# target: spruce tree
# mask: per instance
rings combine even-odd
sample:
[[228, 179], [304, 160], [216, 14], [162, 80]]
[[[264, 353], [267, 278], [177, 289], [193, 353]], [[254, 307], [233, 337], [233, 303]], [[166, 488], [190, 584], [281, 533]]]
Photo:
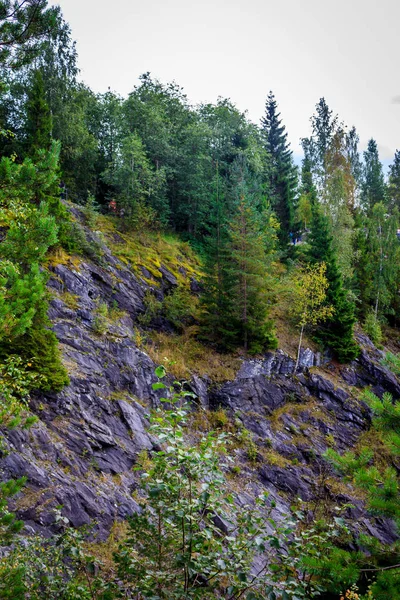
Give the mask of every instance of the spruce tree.
[[262, 222], [264, 217], [268, 223], [268, 216], [257, 213], [248, 198], [243, 194], [235, 216], [229, 225], [230, 249], [231, 262], [230, 271], [232, 284], [231, 293], [234, 300], [234, 321], [238, 327], [238, 340], [245, 350], [253, 354], [258, 353], [268, 347], [276, 347], [277, 342], [274, 334], [272, 321], [268, 317], [268, 257], [266, 251], [267, 240], [265, 236], [271, 236], [271, 231], [267, 231]]
[[296, 205], [297, 172], [287, 138], [287, 134], [279, 114], [274, 94], [270, 91], [266, 103], [266, 111], [261, 123], [265, 147], [270, 157], [271, 163], [269, 167], [269, 187], [271, 191], [272, 206], [276, 213], [280, 222], [279, 238], [281, 247], [284, 251], [290, 241], [290, 234], [293, 230], [294, 222], [294, 213]]
[[363, 178], [361, 192], [361, 204], [367, 214], [371, 210], [376, 203], [382, 202], [386, 202], [386, 188], [385, 184], [382, 164], [379, 158], [377, 143], [374, 139], [369, 139], [367, 150], [364, 153], [364, 157]]
[[212, 218], [213, 224], [206, 248], [206, 258], [203, 303], [203, 336], [215, 342], [222, 350], [232, 350], [240, 346], [251, 353], [257, 353], [268, 347], [274, 347], [276, 343], [272, 323], [268, 316], [268, 307], [271, 302], [271, 287], [270, 266], [275, 249], [277, 223], [272, 211], [267, 207], [248, 171], [245, 158], [241, 156], [235, 161], [232, 171], [232, 180], [235, 184], [231, 201], [234, 206], [234, 214], [229, 221], [226, 212], [227, 203], [220, 190], [218, 173], [216, 178], [217, 187]]
[[389, 166], [389, 176], [388, 189], [389, 205], [392, 210], [396, 207], [400, 210], [400, 151], [396, 150], [394, 158], [393, 164]]
[[340, 362], [347, 362], [355, 358], [358, 354], [359, 350], [353, 338], [353, 330], [356, 319], [354, 303], [350, 301], [344, 288], [335, 253], [333, 249], [331, 232], [328, 218], [323, 214], [319, 205], [313, 205], [311, 228], [309, 239], [308, 259], [311, 264], [315, 264], [323, 262], [326, 264], [326, 275], [329, 285], [326, 296], [327, 302], [334, 310], [333, 316], [327, 319], [325, 323], [321, 325], [317, 334], [318, 339], [333, 350]]
[[26, 151], [28, 156], [34, 156], [40, 149], [49, 150], [51, 141], [52, 127], [52, 119], [50, 111], [45, 95], [45, 89], [42, 71], [38, 69], [32, 73], [32, 82], [28, 94], [28, 100], [26, 106]]
[[217, 160], [216, 167], [216, 174], [214, 180], [214, 190], [212, 208], [210, 216], [209, 234], [206, 238], [205, 245], [205, 259], [204, 266], [203, 293], [201, 297], [202, 313], [201, 336], [213, 342], [220, 348], [226, 350], [234, 349], [237, 344], [237, 325], [233, 320], [234, 306], [234, 300], [230, 292], [232, 286], [229, 268], [230, 258], [228, 246], [229, 239], [227, 228], [227, 218], [225, 212], [225, 204], [221, 178], [219, 171], [219, 165]]

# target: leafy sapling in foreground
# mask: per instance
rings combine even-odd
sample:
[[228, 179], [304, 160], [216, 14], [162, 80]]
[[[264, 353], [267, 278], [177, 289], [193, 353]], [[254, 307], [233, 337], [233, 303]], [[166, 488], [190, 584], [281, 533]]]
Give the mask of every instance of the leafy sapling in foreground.
[[[129, 519], [129, 534], [115, 555], [119, 579], [124, 582], [125, 593], [136, 598], [158, 600], [220, 598], [235, 600], [242, 598], [249, 600], [314, 598], [324, 587], [314, 580], [315, 560], [311, 571], [306, 575], [300, 573], [304, 557], [313, 554], [304, 550], [304, 534], [295, 535], [296, 524], [289, 520], [278, 526], [272, 518], [274, 502], [268, 500], [267, 494], [261, 495], [253, 506], [236, 503], [228, 490], [221, 464], [229, 460], [225, 453], [229, 441], [226, 434], [206, 433], [196, 445], [190, 439], [188, 431], [189, 406], [185, 402], [195, 396], [176, 381], [170, 388], [164, 382], [166, 374], [164, 367], [159, 367], [156, 371], [159, 381], [152, 386], [156, 390], [163, 390], [166, 397], [160, 400], [163, 406], [152, 413], [150, 432], [158, 438], [162, 448], [153, 453], [150, 461], [144, 460], [138, 469], [142, 471], [139, 496], [142, 511]], [[336, 530], [325, 530], [324, 535], [310, 527], [306, 533], [313, 540], [312, 547], [326, 556]]]

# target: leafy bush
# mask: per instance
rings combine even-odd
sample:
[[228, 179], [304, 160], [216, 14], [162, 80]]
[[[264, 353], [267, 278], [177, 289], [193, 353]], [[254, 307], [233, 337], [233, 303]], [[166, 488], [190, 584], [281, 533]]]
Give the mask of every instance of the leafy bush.
[[[152, 454], [151, 460], [142, 461], [138, 469], [142, 471], [140, 486], [141, 512], [129, 519], [129, 532], [115, 556], [118, 567], [118, 578], [134, 597], [159, 600], [217, 598], [265, 600], [313, 597], [324, 589], [322, 581], [315, 582], [312, 574], [336, 576], [328, 562], [332, 554], [332, 541], [343, 530], [344, 524], [338, 519], [329, 524], [316, 523], [316, 527], [301, 528], [297, 533], [295, 524], [286, 522], [280, 527], [273, 521], [271, 513], [274, 505], [265, 494], [257, 500], [255, 506], [236, 506], [232, 497], [225, 489], [225, 476], [221, 467], [227, 444], [226, 434], [210, 432], [202, 437], [198, 446], [184, 439], [189, 409], [184, 402], [194, 394], [185, 391], [176, 381], [170, 389], [162, 381], [166, 373], [162, 366], [156, 370], [160, 382], [152, 385], [155, 390], [164, 390], [166, 397], [160, 400], [166, 406], [156, 410], [151, 417], [151, 432], [162, 442], [162, 448]], [[344, 562], [348, 554], [342, 551], [340, 570], [343, 581], [353, 581], [358, 572], [353, 565], [344, 569]], [[252, 566], [256, 554], [262, 563], [254, 573]], [[308, 573], [301, 573], [303, 566]]]
[[383, 338], [381, 326], [377, 318], [376, 317], [374, 312], [369, 312], [366, 317], [363, 328], [371, 340], [378, 346], [380, 346]]
[[145, 307], [145, 312], [138, 316], [138, 320], [142, 325], [146, 326], [150, 325], [152, 321], [160, 315], [162, 310], [162, 302], [156, 298], [155, 294], [148, 290], [147, 290], [144, 296], [143, 300]]
[[195, 319], [196, 315], [197, 300], [186, 287], [181, 286], [176, 288], [173, 292], [165, 296], [163, 303], [163, 309], [165, 316], [173, 325], [178, 331], [184, 331], [185, 326]]

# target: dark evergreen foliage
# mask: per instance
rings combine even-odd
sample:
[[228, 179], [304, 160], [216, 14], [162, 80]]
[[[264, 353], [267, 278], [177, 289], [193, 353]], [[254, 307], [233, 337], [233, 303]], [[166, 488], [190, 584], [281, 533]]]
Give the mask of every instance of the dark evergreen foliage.
[[374, 139], [369, 139], [367, 150], [364, 153], [364, 164], [361, 194], [361, 202], [363, 207], [366, 212], [370, 211], [376, 203], [382, 202], [386, 203], [386, 188], [384, 178], [382, 163], [380, 162], [377, 144]]
[[388, 195], [389, 201], [389, 206], [392, 211], [395, 207], [400, 210], [400, 151], [396, 150], [393, 163], [389, 167]]
[[50, 111], [45, 95], [45, 89], [42, 71], [38, 69], [33, 72], [31, 87], [29, 91], [26, 106], [26, 154], [29, 156], [35, 156], [40, 149], [48, 150], [50, 146], [52, 130], [52, 119]]
[[289, 234], [294, 233], [294, 215], [296, 204], [297, 172], [287, 138], [287, 134], [278, 111], [274, 94], [270, 91], [266, 103], [266, 112], [261, 122], [263, 139], [269, 158], [267, 173], [271, 202], [280, 222], [279, 239], [282, 250], [286, 250], [291, 238]]
[[332, 238], [328, 220], [323, 214], [321, 208], [317, 205], [313, 205], [311, 228], [308, 242], [309, 242], [308, 258], [311, 264], [323, 262], [326, 264], [326, 276], [329, 283], [327, 294], [327, 303], [333, 306], [334, 313], [319, 329], [317, 336], [323, 343], [333, 350], [338, 359], [342, 362], [347, 362], [355, 358], [359, 352], [358, 348], [353, 338], [353, 330], [356, 320], [354, 303], [348, 299], [346, 290], [344, 288], [332, 246]]

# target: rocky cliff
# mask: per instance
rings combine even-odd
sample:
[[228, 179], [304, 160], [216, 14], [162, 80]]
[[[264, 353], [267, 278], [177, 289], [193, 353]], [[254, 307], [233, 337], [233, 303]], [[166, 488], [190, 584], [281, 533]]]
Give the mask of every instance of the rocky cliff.
[[[158, 402], [158, 393], [152, 390], [155, 364], [138, 345], [142, 334], [137, 318], [145, 311], [144, 295], [152, 286], [160, 297], [178, 283], [176, 274], [164, 264], [159, 264], [153, 287], [150, 274], [143, 266], [142, 273], [110, 250], [109, 237], [86, 230], [86, 234], [101, 250], [101, 261], [79, 260], [67, 256], [49, 261], [51, 300], [50, 314], [70, 378], [70, 385], [58, 394], [38, 394], [32, 398], [31, 408], [40, 421], [28, 431], [17, 430], [8, 433], [8, 451], [0, 460], [1, 479], [26, 475], [29, 483], [16, 502], [17, 513], [31, 529], [48, 534], [53, 528], [55, 506], [59, 506], [74, 526], [92, 524], [100, 538], [105, 538], [115, 520], [124, 518], [138, 508], [132, 496], [136, 486], [135, 465], [139, 452], [151, 449], [157, 443], [146, 431], [148, 410]], [[343, 366], [324, 361], [310, 350], [303, 351], [298, 372], [294, 375], [294, 360], [280, 350], [256, 359], [243, 359], [233, 380], [218, 383], [194, 373], [190, 385], [199, 398], [200, 411], [205, 415], [222, 408], [233, 430], [246, 431], [254, 443], [251, 458], [243, 443], [233, 450], [236, 466], [229, 478], [241, 502], [266, 487], [277, 502], [277, 514], [284, 513], [298, 498], [310, 504], [351, 502], [354, 506], [349, 513], [358, 527], [365, 529], [383, 542], [393, 541], [390, 521], [367, 516], [361, 498], [336, 477], [322, 456], [328, 446], [343, 451], [354, 446], [370, 425], [370, 410], [359, 398], [359, 390], [369, 385], [379, 394], [386, 390], [400, 398], [400, 386], [393, 374], [380, 365], [382, 355], [366, 338], [361, 336], [362, 356], [351, 365]], [[186, 269], [178, 266], [179, 274], [190, 277]], [[107, 307], [106, 315], [99, 310], [100, 304]], [[193, 418], [193, 428], [201, 421]], [[194, 277], [190, 285], [196, 289]]]

